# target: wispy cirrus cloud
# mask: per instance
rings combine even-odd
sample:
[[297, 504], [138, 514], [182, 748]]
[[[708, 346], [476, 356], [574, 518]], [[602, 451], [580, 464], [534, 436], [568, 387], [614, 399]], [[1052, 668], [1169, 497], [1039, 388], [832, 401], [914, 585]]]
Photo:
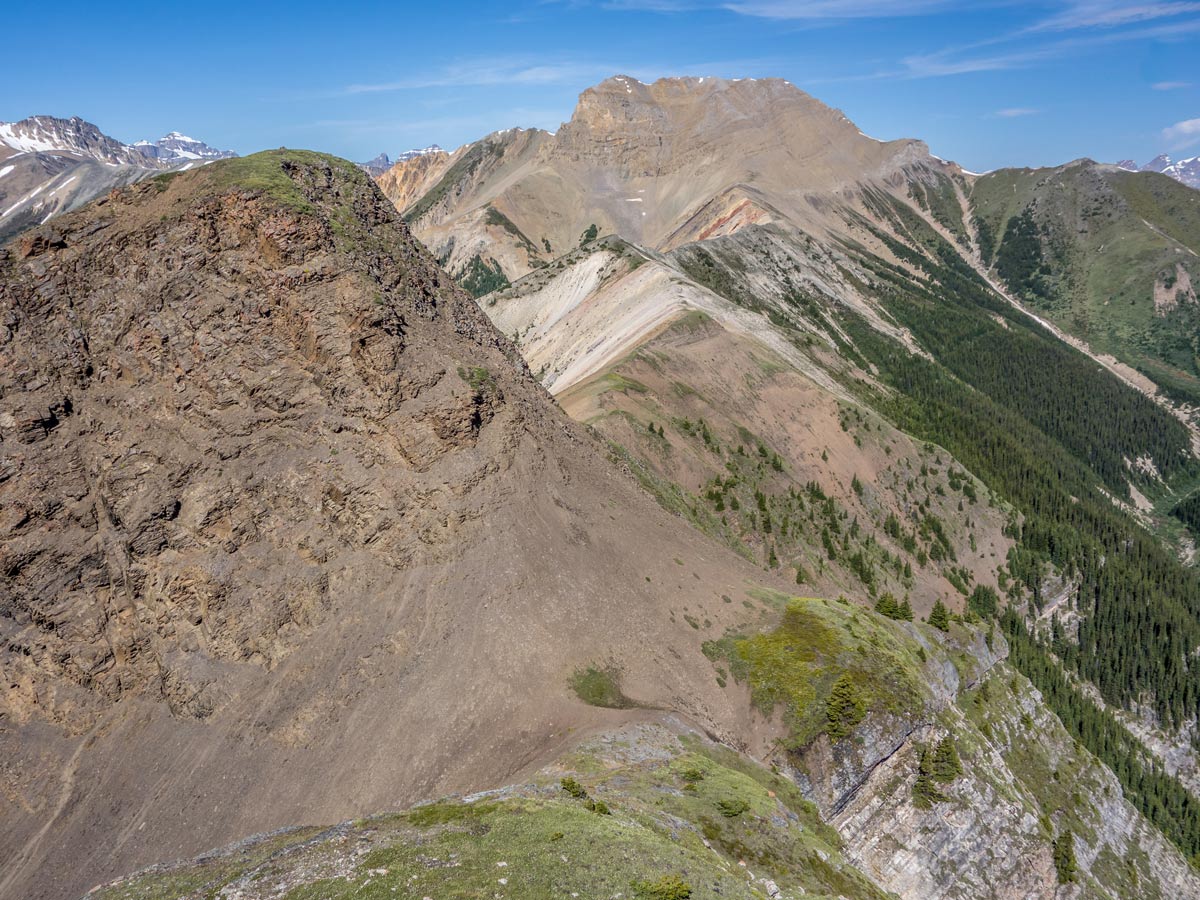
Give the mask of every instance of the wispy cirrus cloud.
[[1140, 41], [1179, 40], [1200, 31], [1200, 16], [1182, 20], [1133, 28], [1112, 29], [1096, 33], [1082, 33], [1057, 37], [1028, 47], [1029, 32], [998, 37], [957, 47], [949, 47], [930, 54], [907, 56], [902, 61], [904, 68], [900, 73], [888, 73], [899, 77], [924, 78], [1023, 68], [1076, 55], [1110, 45]]
[[495, 85], [541, 85], [571, 83], [595, 77], [598, 73], [611, 74], [615, 70], [610, 66], [598, 64], [565, 63], [553, 64], [535, 64], [525, 60], [495, 59], [446, 66], [434, 72], [418, 74], [395, 80], [347, 85], [342, 92], [346, 94], [361, 94], [448, 87], [473, 87]]
[[1167, 2], [1131, 3], [1118, 0], [1084, 0], [1080, 2], [1066, 3], [1063, 9], [1031, 26], [1028, 31], [1063, 31], [1093, 28], [1109, 28], [1141, 24], [1152, 21], [1200, 13], [1200, 2]]
[[928, 14], [944, 10], [954, 6], [949, 0], [912, 0], [908, 2], [896, 2], [892, 0], [816, 0], [734, 0], [719, 4], [724, 8], [744, 15], [774, 19], [843, 19], [903, 17]]
[[[635, 10], [670, 13], [712, 9], [721, 9], [748, 16], [784, 20], [823, 20], [910, 17], [962, 10], [962, 3], [952, 0], [816, 0], [602, 0], [601, 6], [615, 10]], [[1119, 0], [1058, 0], [1049, 14], [1034, 21], [1021, 31], [1063, 31], [1086, 28], [1120, 27], [1200, 12], [1200, 3], [1195, 0], [1160, 0], [1156, 2], [1123, 2]], [[972, 11], [989, 8], [1026, 5], [1017, 0], [981, 0], [971, 4]]]
[[715, 60], [678, 64], [658, 63], [631, 65], [610, 61], [579, 61], [535, 62], [526, 57], [503, 57], [493, 59], [451, 64], [432, 71], [387, 81], [349, 84], [336, 92], [341, 95], [353, 95], [463, 87], [564, 85], [579, 88], [619, 74], [646, 81], [669, 75], [741, 75], [748, 71], [772, 71], [778, 64], [778, 60], [758, 58]]
[[1170, 91], [1188, 88], [1192, 86], [1192, 82], [1174, 81], [1163, 81], [1152, 84], [1152, 89], [1158, 91]]
[[1165, 142], [1173, 149], [1180, 149], [1200, 143], [1200, 118], [1194, 118], [1189, 120], [1185, 120], [1163, 129], [1162, 136]]
[[1041, 111], [1037, 109], [1022, 107], [1015, 107], [1011, 108], [1006, 108], [995, 111], [991, 116], [999, 118], [1017, 118], [1036, 115]]

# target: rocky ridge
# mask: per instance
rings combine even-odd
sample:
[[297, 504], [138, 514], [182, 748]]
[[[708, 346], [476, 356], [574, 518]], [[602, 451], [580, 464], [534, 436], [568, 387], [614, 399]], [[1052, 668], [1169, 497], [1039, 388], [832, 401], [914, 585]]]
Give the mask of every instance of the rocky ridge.
[[[251, 839], [191, 862], [162, 865], [97, 888], [88, 895], [95, 900], [130, 900], [204, 889], [251, 900], [307, 889], [335, 898], [401, 891], [417, 896], [480, 890], [525, 897], [647, 892], [653, 884], [679, 884], [697, 898], [899, 897], [908, 900], [964, 898], [1191, 898], [1200, 896], [1200, 882], [1179, 855], [1128, 806], [1110, 775], [1076, 747], [1028, 684], [1005, 665], [1003, 641], [988, 648], [984, 632], [956, 625], [945, 635], [926, 627], [891, 623], [870, 613], [813, 601], [791, 601], [818, 619], [794, 635], [807, 650], [826, 622], [842, 632], [845, 624], [880, 651], [885, 679], [907, 684], [918, 693], [900, 708], [873, 697], [865, 719], [850, 734], [832, 738], [823, 731], [803, 746], [770, 745], [760, 761], [706, 738], [677, 718], [638, 722], [588, 738], [526, 779], [507, 786], [321, 830], [308, 828]], [[956, 747], [959, 770], [941, 781], [936, 802], [922, 804], [917, 786], [922, 749], [948, 741]], [[1075, 883], [1061, 884], [1053, 861], [1052, 842], [1064, 832], [1072, 833], [1078, 865]], [[816, 685], [859, 670], [854, 658], [817, 652]], [[750, 690], [775, 690], [748, 651]], [[811, 711], [791, 706], [783, 718], [792, 723]], [[826, 700], [819, 691], [807, 700], [818, 714]], [[1051, 771], [1060, 773], [1062, 785], [1047, 786]]]
[[581, 706], [567, 688], [573, 672], [591, 665], [620, 671], [624, 697], [684, 713], [717, 735], [738, 734], [748, 712], [716, 684], [683, 607], [716, 632], [751, 614], [721, 599], [772, 577], [714, 545], [659, 508], [603, 457], [601, 448], [554, 407], [510, 345], [411, 237], [391, 205], [354, 165], [314, 154], [284, 151], [227, 161], [131, 186], [6, 245], [0, 264], [0, 531], [2, 538], [0, 739], [5, 770], [2, 896], [59, 897], [119, 872], [299, 821], [334, 821], [445, 792], [493, 786], [565, 745], [571, 733], [640, 713]]

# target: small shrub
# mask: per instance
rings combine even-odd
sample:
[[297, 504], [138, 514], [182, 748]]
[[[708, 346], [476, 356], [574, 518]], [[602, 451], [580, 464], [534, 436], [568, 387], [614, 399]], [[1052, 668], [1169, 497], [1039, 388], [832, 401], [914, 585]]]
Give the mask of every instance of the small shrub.
[[695, 765], [688, 765], [680, 770], [679, 775], [685, 782], [692, 783], [698, 782], [704, 779], [706, 774], [703, 769]]
[[635, 882], [634, 887], [634, 895], [641, 900], [689, 900], [692, 894], [692, 888], [677, 875], [665, 875], [653, 881], [647, 880]]
[[715, 804], [722, 815], [728, 818], [733, 818], [741, 815], [750, 809], [750, 804], [742, 799], [722, 799]]
[[587, 798], [588, 794], [581, 784], [575, 778], [567, 776], [560, 779], [560, 783], [562, 790], [575, 799], [582, 799]]
[[577, 670], [572, 677], [570, 684], [575, 693], [583, 702], [593, 706], [616, 709], [626, 709], [636, 707], [636, 703], [621, 692], [619, 684], [619, 672], [613, 667], [600, 668], [594, 666]]

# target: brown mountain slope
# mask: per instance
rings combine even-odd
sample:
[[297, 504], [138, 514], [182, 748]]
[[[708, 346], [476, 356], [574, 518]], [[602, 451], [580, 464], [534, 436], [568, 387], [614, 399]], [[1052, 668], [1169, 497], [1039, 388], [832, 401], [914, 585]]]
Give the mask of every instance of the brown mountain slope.
[[[880, 330], [911, 341], [911, 336], [853, 292], [869, 276], [843, 255], [797, 248], [789, 235], [771, 225], [659, 255], [648, 253], [615, 238], [600, 239], [481, 301], [500, 330], [513, 336], [528, 362], [566, 411], [627, 451], [657, 479], [669, 505], [689, 509], [694, 521], [748, 557], [777, 570], [819, 596], [847, 595], [871, 603], [884, 593], [907, 598], [922, 615], [939, 599], [958, 609], [975, 583], [992, 585], [1013, 541], [1003, 533], [1013, 512], [943, 450], [914, 440], [861, 401], [855, 386], [875, 380], [867, 364], [850, 351], [834, 317], [822, 312], [824, 302], [867, 311]], [[712, 272], [711, 285], [737, 284], [745, 299], [735, 303], [690, 276]]]
[[580, 731], [648, 713], [584, 707], [567, 687], [579, 667], [604, 665], [620, 672], [623, 693], [643, 704], [676, 710], [717, 735], [747, 733], [744, 696], [717, 686], [700, 642], [750, 614], [737, 599], [762, 572], [681, 525], [600, 456], [598, 444], [556, 408], [479, 309], [437, 269], [378, 191], [351, 163], [282, 150], [142, 184], [24, 236], [0, 255], [0, 759], [4, 759], [0, 897], [62, 897], [141, 864], [195, 853], [243, 835], [301, 821], [333, 821], [451, 790], [490, 786], [547, 757]]
[[[816, 234], [824, 230], [830, 204], [852, 203], [863, 184], [885, 184], [913, 166], [957, 172], [957, 168], [934, 159], [919, 141], [880, 142], [864, 135], [843, 114], [779, 79], [666, 78], [649, 85], [619, 75], [584, 91], [572, 118], [555, 133], [515, 130], [493, 134], [461, 151], [463, 155], [420, 200], [394, 186], [412, 181], [406, 162], [380, 178], [385, 190], [413, 225], [415, 234], [458, 275], [475, 255], [491, 252], [511, 280], [574, 247], [591, 227], [654, 249], [668, 249], [695, 240], [729, 233], [749, 224], [784, 221]], [[488, 247], [478, 239], [487, 212], [510, 223], [507, 236], [496, 234]]]

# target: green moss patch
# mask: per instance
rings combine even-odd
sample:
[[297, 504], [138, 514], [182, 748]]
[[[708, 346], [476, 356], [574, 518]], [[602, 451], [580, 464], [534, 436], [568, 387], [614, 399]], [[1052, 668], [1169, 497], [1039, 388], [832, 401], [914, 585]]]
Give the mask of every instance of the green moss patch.
[[921, 645], [897, 623], [870, 611], [821, 600], [796, 598], [788, 601], [781, 623], [772, 631], [745, 637], [730, 636], [704, 646], [709, 658], [728, 660], [733, 677], [749, 682], [753, 702], [766, 715], [780, 707], [789, 727], [788, 748], [799, 749], [824, 732], [835, 741], [849, 736], [862, 719], [874, 711], [901, 715], [918, 713], [923, 704]]
[[624, 695], [620, 689], [619, 672], [615, 668], [590, 666], [576, 671], [570, 681], [571, 688], [583, 702], [593, 706], [616, 709], [625, 709], [637, 707], [637, 703]]

